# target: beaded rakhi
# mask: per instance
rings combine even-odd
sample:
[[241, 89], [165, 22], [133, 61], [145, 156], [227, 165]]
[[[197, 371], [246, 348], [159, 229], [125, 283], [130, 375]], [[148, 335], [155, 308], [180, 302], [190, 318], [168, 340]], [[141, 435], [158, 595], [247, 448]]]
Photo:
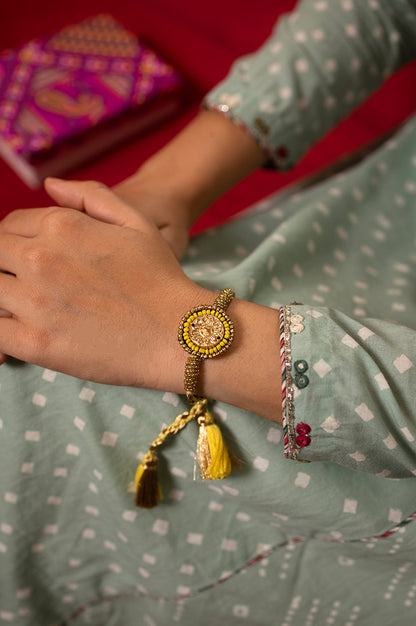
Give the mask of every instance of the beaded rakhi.
[[159, 435], [152, 443], [136, 472], [136, 505], [145, 508], [152, 508], [157, 505], [162, 495], [157, 476], [157, 460], [156, 451], [164, 442], [169, 435], [174, 435], [185, 427], [188, 422], [197, 419], [199, 426], [199, 433], [197, 445], [197, 457], [202, 479], [222, 479], [229, 475], [233, 468], [240, 467], [240, 463], [225, 444], [220, 431], [207, 407], [208, 399], [196, 395], [200, 365], [204, 359], [216, 357], [226, 351], [231, 345], [234, 335], [234, 324], [225, 312], [235, 295], [233, 291], [227, 288], [222, 290], [212, 305], [200, 305], [187, 312], [180, 322], [178, 339], [184, 349], [190, 354], [185, 365], [184, 387], [187, 398], [192, 407], [177, 417], [171, 425], [163, 429]]

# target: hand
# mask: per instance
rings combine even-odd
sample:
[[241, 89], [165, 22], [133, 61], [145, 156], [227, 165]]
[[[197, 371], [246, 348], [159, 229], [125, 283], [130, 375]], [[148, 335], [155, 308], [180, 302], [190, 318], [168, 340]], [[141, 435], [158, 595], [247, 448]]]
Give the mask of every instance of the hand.
[[[7, 355], [0, 353], [0, 365], [1, 365], [6, 362], [7, 358]], [[10, 315], [8, 312], [1, 309], [0, 310], [0, 317], [10, 317]]]
[[[181, 316], [197, 302], [212, 301], [215, 295], [197, 286], [186, 277], [168, 245], [155, 226], [145, 216], [122, 201], [107, 188], [97, 183], [67, 183], [68, 192], [82, 200], [82, 206], [89, 215], [70, 209], [54, 207], [12, 212], [0, 225], [0, 269], [8, 273], [0, 273], [0, 307], [13, 317], [0, 317], [0, 352], [36, 364], [81, 378], [104, 383], [174, 390], [182, 389], [184, 354], [176, 339], [177, 327]], [[92, 218], [98, 216], [102, 219], [106, 215], [118, 215], [118, 224], [105, 223]]]
[[[164, 193], [159, 190], [157, 185], [150, 185], [146, 188], [138, 181], [137, 174], [126, 179], [112, 189], [113, 193], [125, 203], [145, 216], [155, 224], [162, 236], [168, 243], [177, 258], [181, 259], [185, 253], [188, 244], [189, 214], [184, 203], [176, 199], [173, 194]], [[61, 206], [85, 210], [85, 199], [82, 195], [81, 188], [85, 191], [88, 187], [78, 187], [67, 181], [63, 181], [56, 179], [48, 178], [45, 182], [45, 188], [49, 195]], [[118, 214], [118, 205], [109, 203], [104, 205], [99, 202], [94, 202], [90, 207], [90, 214], [97, 219], [122, 226], [126, 226], [125, 220], [127, 216]], [[130, 211], [129, 219], [133, 219], [133, 215]]]
[[[178, 259], [182, 258], [187, 246], [189, 229], [206, 209], [240, 180], [264, 164], [266, 157], [254, 139], [224, 116], [213, 111], [202, 111], [170, 142], [146, 161], [135, 174], [112, 189], [120, 198], [149, 218], [154, 223], [170, 246]], [[75, 192], [75, 199], [69, 187], [56, 188], [55, 183], [49, 179], [44, 187], [59, 205], [81, 209], [79, 193]], [[105, 209], [97, 204], [94, 208], [94, 217], [114, 223], [114, 207], [108, 205]]]
[[[185, 253], [189, 239], [188, 234], [189, 226], [187, 217], [188, 213], [185, 208], [184, 203], [177, 200], [171, 195], [164, 195], [151, 186], [150, 191], [146, 191], [137, 181], [136, 175], [125, 180], [113, 189], [119, 198], [149, 218], [159, 230], [162, 236], [169, 244], [177, 258], [181, 259]], [[60, 206], [87, 211], [85, 204], [85, 194], [90, 198], [91, 184], [75, 185], [71, 182], [62, 181], [58, 179], [48, 178], [45, 182], [46, 191]], [[135, 228], [135, 215], [131, 212], [119, 212], [118, 204], [98, 202], [96, 197], [89, 204], [90, 215], [102, 221], [128, 227], [127, 219], [134, 224], [130, 227]], [[0, 366], [8, 359], [5, 354], [0, 353]], [[8, 312], [0, 309], [0, 317], [11, 317]], [[92, 183], [93, 188], [97, 183]]]
[[189, 237], [189, 231], [191, 224], [189, 218], [189, 212], [186, 208], [185, 203], [178, 200], [171, 195], [164, 194], [153, 188], [149, 191], [141, 188], [137, 184], [136, 176], [133, 176], [126, 179], [112, 189], [120, 198], [132, 206], [138, 209], [152, 221], [158, 228], [162, 236], [168, 243], [179, 260], [184, 256], [188, 245]]

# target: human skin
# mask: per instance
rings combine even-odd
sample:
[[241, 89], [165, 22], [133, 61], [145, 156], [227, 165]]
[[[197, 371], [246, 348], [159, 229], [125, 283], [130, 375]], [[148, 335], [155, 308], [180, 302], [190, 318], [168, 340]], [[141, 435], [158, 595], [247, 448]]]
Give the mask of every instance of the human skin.
[[172, 247], [179, 259], [185, 251], [189, 229], [211, 204], [242, 179], [263, 165], [266, 156], [253, 139], [222, 115], [214, 111], [203, 111], [180, 133], [161, 150], [144, 163], [134, 175], [124, 180], [113, 189], [119, 196], [138, 208], [154, 221]]
[[[85, 379], [109, 384], [134, 386], [183, 393], [183, 373], [187, 355], [176, 340], [179, 320], [192, 307], [213, 302], [217, 294], [194, 283], [182, 271], [178, 259], [185, 251], [188, 228], [206, 208], [229, 188], [263, 163], [264, 155], [253, 139], [215, 112], [203, 112], [175, 139], [140, 168], [137, 173], [111, 190], [97, 182], [46, 180], [46, 190], [60, 206], [12, 212], [0, 224], [0, 307], [8, 317], [0, 317], [0, 351], [19, 359]], [[198, 393], [234, 405], [281, 424], [279, 327], [277, 311], [236, 298], [227, 309], [237, 329], [233, 345], [225, 354], [202, 363]]]

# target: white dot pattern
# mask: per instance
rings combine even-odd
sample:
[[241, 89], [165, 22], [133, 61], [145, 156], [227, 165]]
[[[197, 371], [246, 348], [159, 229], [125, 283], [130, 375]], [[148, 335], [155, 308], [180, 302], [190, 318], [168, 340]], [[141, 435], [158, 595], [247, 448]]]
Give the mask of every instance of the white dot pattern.
[[[304, 317], [304, 330], [292, 337], [292, 360], [306, 360], [309, 385], [295, 392], [295, 426], [303, 421], [311, 427], [309, 442], [299, 454], [300, 463], [284, 459], [285, 436], [280, 426], [231, 406], [215, 403], [228, 443], [242, 461], [242, 468], [222, 481], [193, 480], [196, 430], [191, 424], [161, 452], [158, 467], [163, 497], [157, 509], [137, 510], [131, 489], [137, 464], [161, 427], [188, 407], [182, 396], [169, 392], [107, 387], [24, 364], [5, 364], [0, 367], [0, 569], [1, 575], [0, 622], [29, 626], [62, 623], [108, 623], [156, 625], [268, 624], [271, 618], [281, 626], [370, 623], [413, 624], [416, 599], [416, 521], [400, 525], [413, 511], [416, 468], [414, 401], [415, 377], [415, 255], [416, 129], [409, 121], [394, 139], [357, 165], [298, 193], [272, 195], [242, 217], [194, 239], [183, 267], [192, 278], [218, 290], [229, 283], [240, 297], [277, 309], [295, 300], [306, 303], [292, 307]], [[228, 78], [208, 96], [207, 103], [247, 126], [280, 170], [291, 168], [311, 146], [379, 86], [383, 78], [407, 62], [416, 38], [416, 19], [407, 0], [396, 4], [369, 0], [303, 0], [294, 18], [286, 18], [261, 51], [237, 63]], [[392, 535], [378, 537], [400, 524]]]

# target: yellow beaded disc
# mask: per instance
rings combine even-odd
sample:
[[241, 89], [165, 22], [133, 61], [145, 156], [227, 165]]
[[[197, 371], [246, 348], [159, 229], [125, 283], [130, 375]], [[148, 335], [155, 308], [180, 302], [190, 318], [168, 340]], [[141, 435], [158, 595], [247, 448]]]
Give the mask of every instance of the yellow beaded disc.
[[202, 358], [211, 358], [218, 355], [226, 350], [229, 346], [233, 338], [234, 331], [233, 324], [229, 317], [222, 311], [211, 306], [202, 305], [191, 310], [182, 319], [180, 324], [178, 337], [179, 341], [187, 352], [198, 355]]

